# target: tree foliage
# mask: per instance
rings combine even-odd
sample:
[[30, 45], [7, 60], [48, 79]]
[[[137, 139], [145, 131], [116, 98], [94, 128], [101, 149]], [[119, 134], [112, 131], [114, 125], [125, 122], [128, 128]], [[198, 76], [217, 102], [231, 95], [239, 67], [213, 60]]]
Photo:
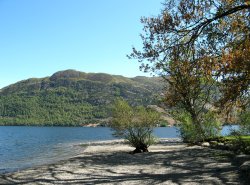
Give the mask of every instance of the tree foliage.
[[133, 107], [132, 107], [125, 101], [121, 99], [119, 99], [115, 101], [113, 109], [113, 118], [112, 120], [111, 127], [114, 131], [114, 135], [125, 139], [130, 143], [130, 145], [136, 148], [134, 152], [134, 153], [141, 152], [146, 152], [148, 151], [148, 147], [154, 142], [153, 129], [159, 121], [160, 119], [160, 114], [150, 109], [147, 109], [141, 106]]
[[163, 3], [163, 8], [160, 14], [155, 17], [144, 17], [140, 20], [144, 26], [141, 36], [143, 47], [141, 50], [134, 48], [129, 57], [137, 59], [141, 64], [141, 69], [146, 72], [151, 71], [163, 77], [167, 83], [166, 104], [172, 106], [183, 109], [190, 114], [193, 123], [197, 125], [200, 132], [202, 127], [201, 123], [203, 118], [206, 113], [206, 109], [213, 110], [215, 105], [226, 108], [235, 103], [242, 105], [249, 100], [250, 68], [250, 0], [183, 0], [168, 0]]
[[170, 61], [174, 63], [178, 62], [185, 66], [187, 61], [194, 68], [196, 68], [195, 73], [200, 70], [206, 71], [205, 73], [222, 82], [221, 92], [223, 96], [220, 100], [221, 105], [232, 102], [236, 102], [239, 98], [244, 97], [249, 94], [250, 70], [250, 0], [193, 0], [170, 0], [163, 2], [163, 8], [160, 15], [156, 17], [145, 17], [140, 20], [144, 26], [144, 32], [141, 36], [143, 43], [143, 48], [141, 52], [133, 47], [133, 52], [129, 57], [136, 58], [142, 63], [141, 68], [146, 71], [151, 70], [162, 75], [167, 75], [172, 70], [168, 65]]

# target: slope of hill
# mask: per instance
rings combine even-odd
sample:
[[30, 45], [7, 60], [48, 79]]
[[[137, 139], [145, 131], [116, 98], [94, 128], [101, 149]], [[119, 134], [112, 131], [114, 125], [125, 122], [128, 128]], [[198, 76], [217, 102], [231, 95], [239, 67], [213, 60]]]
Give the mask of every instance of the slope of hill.
[[122, 76], [105, 74], [103, 73], [86, 73], [73, 70], [59, 71], [49, 77], [41, 78], [33, 78], [21, 81], [6, 87], [0, 90], [0, 125], [53, 125], [72, 126], [83, 125], [87, 123], [94, 123], [107, 120], [111, 115], [111, 105], [115, 98], [122, 97], [133, 105], [146, 105], [155, 104], [157, 100], [157, 96], [161, 91], [163, 86], [159, 78], [155, 77], [143, 77], [127, 78]]

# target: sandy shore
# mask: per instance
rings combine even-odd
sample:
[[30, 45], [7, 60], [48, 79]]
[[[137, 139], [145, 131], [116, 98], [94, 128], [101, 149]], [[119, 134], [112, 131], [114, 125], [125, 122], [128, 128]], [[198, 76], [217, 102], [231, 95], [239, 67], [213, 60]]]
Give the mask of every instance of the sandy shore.
[[149, 148], [150, 152], [132, 155], [127, 153], [134, 149], [119, 142], [103, 142], [91, 144], [84, 150], [82, 154], [73, 158], [59, 162], [55, 164], [46, 165], [0, 176], [0, 184], [130, 184], [193, 184], [241, 184], [238, 172], [238, 167], [232, 165], [229, 158], [231, 152], [212, 150], [212, 149], [196, 146], [189, 147], [182, 143], [176, 143], [163, 141]]

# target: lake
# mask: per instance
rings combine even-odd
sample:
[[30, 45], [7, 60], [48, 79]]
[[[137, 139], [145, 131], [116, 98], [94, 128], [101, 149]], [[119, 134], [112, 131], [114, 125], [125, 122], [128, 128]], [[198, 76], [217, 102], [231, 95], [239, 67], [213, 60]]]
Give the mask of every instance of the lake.
[[[66, 159], [80, 153], [85, 149], [78, 144], [83, 143], [94, 141], [107, 140], [117, 139], [112, 136], [112, 132], [110, 128], [104, 127], [91, 128], [87, 127], [35, 127], [21, 126], [23, 127], [15, 126], [0, 126], [0, 173], [3, 173], [15, 171], [29, 167], [45, 164], [51, 163], [59, 160]], [[162, 127], [160, 128], [155, 128], [154, 133], [157, 137], [162, 138], [178, 138], [178, 133], [176, 127]], [[228, 133], [230, 127], [224, 127], [222, 133], [224, 135]]]

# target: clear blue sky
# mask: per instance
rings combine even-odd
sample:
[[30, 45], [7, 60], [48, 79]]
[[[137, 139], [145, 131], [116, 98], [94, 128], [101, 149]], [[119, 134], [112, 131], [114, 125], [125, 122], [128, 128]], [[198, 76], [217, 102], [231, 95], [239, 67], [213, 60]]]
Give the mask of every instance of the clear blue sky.
[[42, 77], [49, 76], [60, 70], [73, 69], [86, 72], [101, 72], [113, 74], [118, 74], [130, 77], [141, 75], [149, 75], [139, 71], [138, 66], [138, 62], [128, 60], [125, 54], [129, 54], [133, 45], [139, 47], [141, 46], [141, 41], [139, 35], [142, 31], [142, 26], [140, 20], [140, 16], [157, 16], [161, 9], [161, 2], [164, 0], [0, 0], [0, 84], [0, 88], [16, 82], [22, 80], [33, 77]]

